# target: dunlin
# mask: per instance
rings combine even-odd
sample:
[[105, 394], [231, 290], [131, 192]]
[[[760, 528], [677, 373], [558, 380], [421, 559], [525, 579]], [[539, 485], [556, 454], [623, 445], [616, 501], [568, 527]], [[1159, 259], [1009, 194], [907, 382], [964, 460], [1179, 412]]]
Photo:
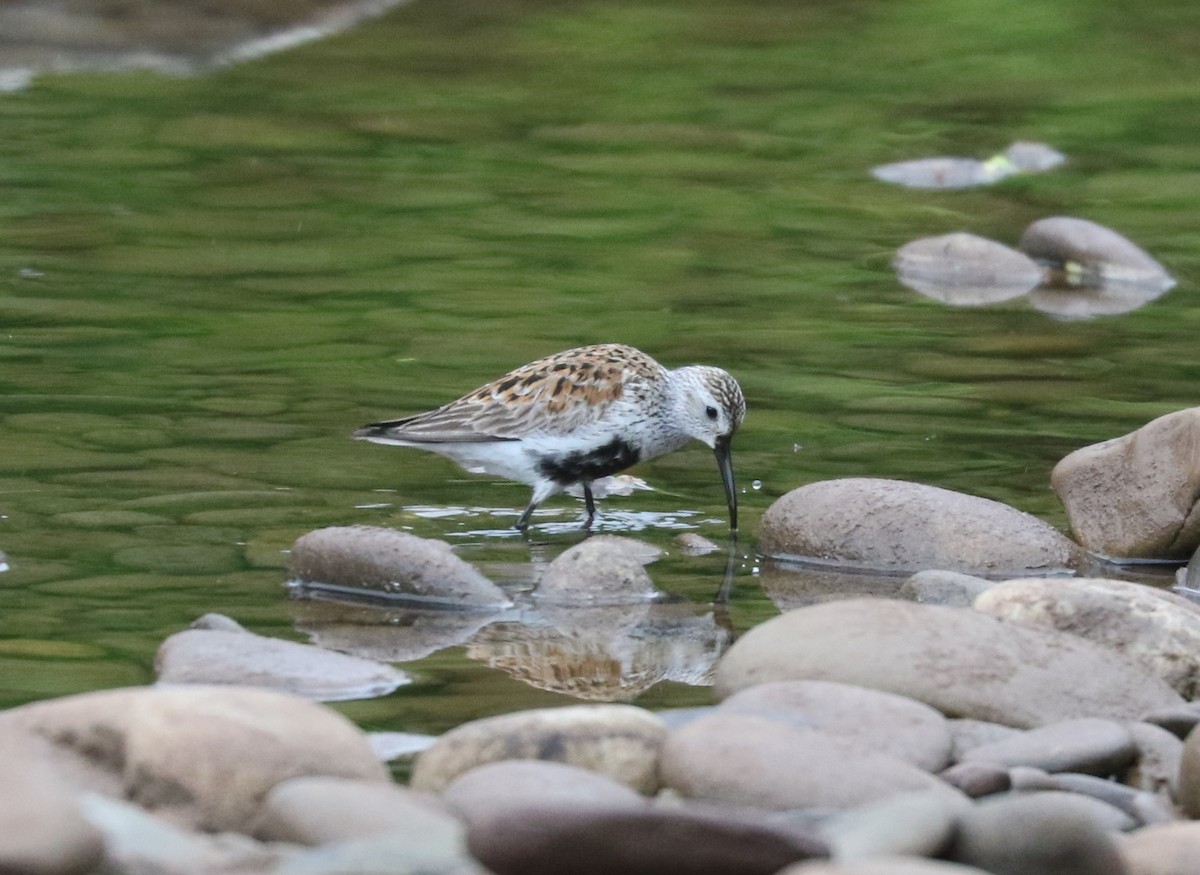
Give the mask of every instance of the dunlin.
[[737, 502], [730, 441], [745, 416], [746, 406], [741, 387], [731, 375], [718, 367], [695, 365], [669, 370], [638, 349], [618, 344], [602, 344], [568, 350], [525, 365], [438, 409], [400, 419], [367, 425], [353, 432], [356, 439], [422, 449], [448, 457], [473, 473], [486, 473], [529, 484], [533, 489], [531, 501], [515, 525], [525, 530], [537, 505], [574, 483], [582, 485], [589, 526], [596, 515], [591, 482], [677, 449], [696, 438], [714, 450], [726, 494], [732, 532], [737, 530]]

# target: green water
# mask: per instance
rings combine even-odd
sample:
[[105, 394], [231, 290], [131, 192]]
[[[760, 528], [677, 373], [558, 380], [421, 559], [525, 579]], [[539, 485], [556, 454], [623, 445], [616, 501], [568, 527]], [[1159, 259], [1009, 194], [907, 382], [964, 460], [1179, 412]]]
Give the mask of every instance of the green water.
[[[450, 540], [495, 579], [520, 589], [534, 579], [532, 566], [580, 539], [566, 524], [536, 530], [531, 544], [502, 531], [529, 496], [526, 487], [468, 476], [439, 458], [349, 441], [355, 425], [437, 405], [518, 364], [573, 345], [614, 340], [634, 344], [668, 364], [719, 363], [743, 382], [751, 413], [734, 447], [748, 535], [771, 500], [806, 481], [856, 475], [908, 478], [1005, 501], [1063, 528], [1066, 519], [1047, 479], [1065, 453], [1199, 401], [1193, 277], [1200, 271], [1200, 16], [1193, 3], [991, 2], [530, 2], [422, 0], [348, 34], [199, 79], [136, 73], [47, 77], [0, 100], [0, 534], [12, 568], [0, 576], [0, 704], [149, 681], [157, 643], [206, 611], [221, 611], [261, 633], [303, 639], [283, 586], [286, 548], [303, 532], [331, 524], [378, 523]], [[1058, 213], [1088, 218], [1125, 233], [1181, 280], [1170, 294], [1124, 317], [1058, 322], [1023, 305], [957, 310], [921, 298], [897, 283], [888, 263], [895, 248], [914, 238], [965, 229], [1013, 245], [1028, 222]], [[385, 699], [337, 706], [371, 728], [435, 730], [473, 716], [567, 700], [481, 663], [458, 646], [406, 664], [420, 680]], [[635, 470], [657, 490], [604, 502], [610, 525], [666, 547], [682, 528], [721, 538], [724, 502], [711, 454], [699, 445]], [[1065, 168], [970, 192], [917, 192], [882, 185], [867, 175], [872, 164], [940, 154], [987, 157], [1017, 139], [1042, 140], [1070, 156]], [[653, 568], [656, 583], [707, 616], [726, 563], [673, 556]], [[742, 630], [777, 611], [761, 590], [750, 537], [742, 540], [727, 622]], [[708, 701], [705, 688], [667, 681], [637, 699], [652, 707]], [[580, 513], [578, 502], [557, 498], [541, 523], [569, 523]]]

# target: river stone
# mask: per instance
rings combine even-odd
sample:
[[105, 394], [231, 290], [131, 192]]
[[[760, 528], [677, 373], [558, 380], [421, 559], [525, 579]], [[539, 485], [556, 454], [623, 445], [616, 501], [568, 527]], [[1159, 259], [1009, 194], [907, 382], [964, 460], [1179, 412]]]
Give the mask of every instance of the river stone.
[[1087, 715], [1122, 720], [1183, 702], [1167, 685], [1117, 654], [1068, 633], [1013, 624], [970, 610], [883, 599], [853, 599], [826, 603], [789, 611], [752, 629], [735, 642], [718, 664], [714, 688], [719, 700], [756, 684], [774, 680], [815, 679], [854, 684], [891, 692], [925, 702], [948, 716], [962, 716], [1025, 728]]
[[537, 760], [504, 760], [475, 768], [455, 778], [446, 788], [441, 798], [470, 824], [519, 807], [551, 807], [567, 805], [642, 807], [647, 804], [647, 799], [627, 786], [595, 772], [562, 763]]
[[1043, 269], [1029, 257], [998, 242], [964, 232], [957, 232], [941, 236], [911, 241], [898, 249], [892, 263], [900, 281], [921, 294], [954, 306], [980, 306], [998, 303], [1021, 296], [1037, 286], [1043, 279]]
[[657, 557], [658, 549], [632, 539], [606, 535], [595, 535], [568, 549], [551, 561], [538, 584], [537, 594], [540, 599], [569, 603], [606, 604], [648, 600], [659, 594], [643, 565]]
[[989, 762], [966, 761], [958, 763], [940, 772], [938, 777], [971, 798], [977, 798], [1007, 791], [1011, 788], [1011, 781], [1007, 767]]
[[1026, 141], [1015, 141], [1005, 149], [1003, 154], [1013, 166], [1023, 172], [1045, 172], [1062, 164], [1067, 160], [1064, 154], [1043, 143]]
[[512, 604], [504, 592], [472, 566], [454, 554], [449, 544], [382, 527], [356, 526], [319, 528], [302, 536], [292, 545], [288, 566], [289, 582], [296, 587], [329, 588], [367, 595], [382, 595], [423, 604], [478, 608], [503, 607]]
[[1178, 785], [1178, 795], [1177, 800], [1181, 808], [1192, 818], [1200, 819], [1200, 728], [1192, 730], [1184, 741], [1181, 757]]
[[948, 720], [947, 725], [951, 735], [953, 747], [952, 759], [957, 762], [962, 760], [967, 751], [983, 744], [987, 744], [1017, 735], [1022, 730], [987, 721], [960, 718]]
[[976, 747], [962, 755], [962, 762], [988, 762], [1008, 766], [1030, 766], [1050, 772], [1081, 772], [1092, 775], [1108, 776], [1131, 764], [1137, 755], [1137, 748], [1129, 731], [1120, 723], [1093, 718], [1081, 718], [1048, 724], [999, 741]]
[[603, 774], [644, 794], [658, 790], [657, 759], [667, 732], [664, 723], [647, 710], [627, 705], [580, 705], [557, 708], [535, 709], [480, 719], [461, 725], [443, 735], [433, 746], [418, 756], [412, 774], [412, 788], [441, 793], [456, 776], [485, 763], [514, 759], [547, 760], [577, 766]]
[[696, 720], [671, 733], [663, 747], [659, 768], [662, 784], [688, 798], [717, 803], [781, 810], [797, 808], [848, 809], [907, 791], [930, 790], [956, 795], [949, 787], [910, 763], [820, 730], [800, 727], [757, 714], [720, 713]]
[[327, 777], [300, 777], [281, 782], [269, 792], [260, 812], [255, 833], [262, 840], [318, 845], [391, 833], [407, 835], [411, 842], [442, 850], [429, 856], [459, 857], [464, 850], [465, 828], [438, 797], [390, 783]]
[[1011, 167], [964, 157], [937, 156], [879, 165], [871, 169], [871, 175], [878, 180], [916, 189], [958, 189], [990, 184], [1011, 174]]
[[275, 866], [290, 853], [290, 848], [259, 842], [235, 832], [203, 833], [177, 826], [151, 814], [136, 805], [111, 797], [89, 792], [81, 795], [80, 803], [87, 819], [103, 833], [105, 849], [102, 872], [124, 875], [199, 875], [203, 873], [249, 873], [273, 872]]
[[927, 570], [915, 573], [906, 580], [899, 590], [899, 596], [922, 603], [969, 607], [978, 595], [996, 583], [983, 578], [957, 572], [937, 570]]
[[1072, 217], [1049, 217], [1033, 222], [1024, 232], [1019, 243], [1020, 250], [1042, 264], [1049, 265], [1064, 274], [1063, 281], [1069, 285], [1090, 285], [1129, 284], [1155, 291], [1167, 290], [1176, 283], [1161, 265], [1140, 248], [1115, 231], [1091, 221]]
[[847, 478], [807, 484], [778, 498], [764, 514], [759, 531], [759, 549], [776, 558], [810, 558], [894, 571], [918, 571], [933, 568], [998, 576], [1036, 569], [1046, 571], [1071, 567], [1082, 558], [1078, 548], [1049, 525], [1032, 516], [998, 502], [918, 483], [872, 478]]
[[[1009, 769], [1011, 789], [1018, 794], [1041, 791], [1062, 791], [1089, 798], [1107, 805], [1110, 809], [1097, 809], [1108, 819], [1112, 830], [1126, 831], [1144, 824], [1143, 815], [1149, 814], [1157, 822], [1176, 819], [1171, 815], [1163, 813], [1164, 809], [1148, 794], [1112, 780], [1087, 774], [1064, 772], [1052, 774], [1037, 768], [1016, 766]], [[1158, 815], [1145, 804], [1147, 800], [1159, 811]]]
[[49, 745], [37, 738], [20, 731], [7, 729], [0, 732], [0, 872], [36, 875], [70, 875], [92, 871], [104, 857], [104, 841], [101, 832], [84, 818], [71, 787], [54, 765]]
[[1140, 790], [1175, 799], [1178, 791], [1178, 780], [1184, 744], [1177, 736], [1158, 726], [1146, 722], [1136, 721], [1127, 725], [1138, 750], [1137, 760], [1120, 776], [1123, 783]]
[[975, 610], [1023, 624], [1056, 628], [1115, 650], [1167, 682], [1188, 700], [1200, 695], [1200, 605], [1165, 590], [1126, 581], [1105, 579], [1050, 579], [1030, 578], [1007, 581], [981, 594], [974, 604]]
[[311, 645], [261, 636], [245, 631], [229, 631], [196, 628], [182, 631], [167, 638], [160, 646], [155, 659], [157, 682], [164, 684], [227, 684], [268, 688], [325, 701], [368, 698], [386, 695], [411, 680], [404, 672], [375, 661], [335, 652]]
[[950, 762], [952, 743], [946, 720], [938, 711], [912, 699], [863, 687], [823, 681], [780, 681], [761, 684], [738, 692], [726, 699], [719, 707], [720, 712], [758, 713], [763, 716], [795, 718], [803, 723], [878, 752], [890, 754], [927, 771], [939, 771]]
[[674, 540], [682, 554], [688, 556], [701, 556], [721, 551], [722, 547], [709, 539], [695, 532], [685, 532], [676, 536]]
[[182, 686], [178, 687], [118, 689], [37, 702], [0, 713], [0, 730], [12, 726], [49, 740], [65, 775], [77, 786], [133, 802], [177, 824], [215, 831], [244, 829], [270, 789], [282, 780], [303, 775], [329, 775], [384, 781], [388, 773], [375, 758], [363, 733], [339, 713], [305, 699], [272, 691], [227, 687]]
[[1123, 875], [1127, 872], [1115, 840], [1102, 816], [1098, 815], [1095, 801], [1068, 793], [1046, 792], [1023, 796], [1009, 796], [978, 803], [960, 819], [959, 828], [948, 857], [957, 862], [975, 866], [995, 875]]
[[[989, 875], [981, 869], [938, 860], [904, 856], [883, 856], [871, 858], [847, 861], [806, 863], [789, 866], [779, 871], [776, 875]], [[1096, 875], [1107, 875], [1107, 873], [1096, 873]]]
[[806, 837], [761, 823], [761, 817], [724, 812], [660, 807], [635, 809], [570, 805], [513, 808], [471, 825], [468, 835], [469, 850], [495, 875], [530, 875], [534, 873], [570, 873], [574, 875], [725, 875], [771, 875], [794, 861], [828, 855], [824, 844], [815, 837]]
[[1120, 837], [1120, 846], [1131, 875], [1196, 875], [1200, 856], [1200, 822], [1191, 821], [1149, 826]]
[[1130, 434], [1078, 449], [1061, 460], [1053, 470], [1050, 483], [1065, 505], [1073, 532], [1082, 545], [1093, 552], [1109, 557], [1187, 559], [1200, 545], [1200, 514], [1196, 500], [1200, 492], [1200, 406], [1160, 416]]
[[936, 856], [948, 845], [956, 829], [958, 817], [971, 807], [966, 798], [942, 792], [921, 791], [894, 795], [881, 801], [836, 814], [820, 824], [820, 832], [830, 847], [834, 858], [842, 862], [889, 855]]

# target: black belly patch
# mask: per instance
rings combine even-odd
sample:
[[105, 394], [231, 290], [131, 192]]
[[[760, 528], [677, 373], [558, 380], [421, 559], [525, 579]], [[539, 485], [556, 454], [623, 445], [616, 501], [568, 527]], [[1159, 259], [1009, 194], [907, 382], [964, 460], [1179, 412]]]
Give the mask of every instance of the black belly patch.
[[637, 449], [619, 437], [614, 437], [610, 442], [594, 449], [586, 451], [577, 451], [565, 454], [543, 456], [538, 463], [538, 470], [545, 477], [563, 486], [581, 482], [586, 482], [616, 473], [637, 463], [639, 459], [639, 453]]

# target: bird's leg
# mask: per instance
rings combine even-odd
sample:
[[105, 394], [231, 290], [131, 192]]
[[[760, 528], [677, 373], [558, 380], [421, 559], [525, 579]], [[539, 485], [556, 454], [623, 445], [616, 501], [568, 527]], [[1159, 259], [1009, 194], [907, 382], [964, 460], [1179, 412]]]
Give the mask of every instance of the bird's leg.
[[584, 525], [584, 529], [590, 529], [593, 522], [596, 516], [596, 510], [590, 482], [584, 482], [582, 485], [584, 494], [586, 513], [586, 519]]
[[533, 513], [538, 505], [537, 501], [531, 501], [514, 525], [515, 529], [524, 532], [528, 529], [530, 520]]

